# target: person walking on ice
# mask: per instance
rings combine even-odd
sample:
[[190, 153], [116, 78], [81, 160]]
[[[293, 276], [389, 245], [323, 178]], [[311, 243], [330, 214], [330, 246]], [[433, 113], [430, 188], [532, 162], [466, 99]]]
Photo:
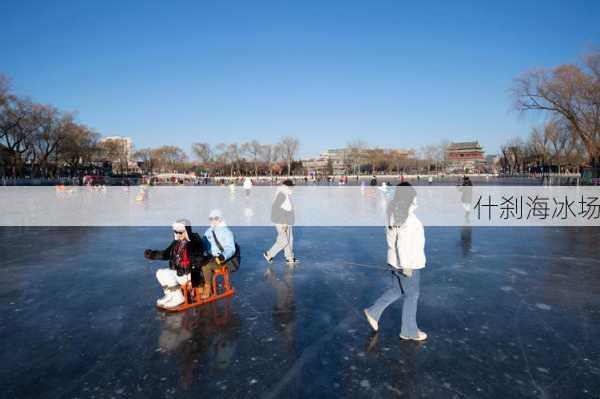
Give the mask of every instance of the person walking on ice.
[[250, 194], [253, 184], [251, 179], [249, 178], [251, 177], [246, 176], [243, 182], [243, 187], [245, 192], [245, 196], [246, 198], [250, 198]]
[[461, 199], [462, 205], [465, 211], [465, 218], [468, 219], [471, 210], [472, 194], [473, 185], [472, 182], [468, 176], [463, 176], [463, 180], [461, 185], [459, 185], [458, 189], [461, 193]]
[[284, 254], [287, 264], [294, 264], [300, 261], [294, 256], [293, 243], [293, 225], [295, 222], [295, 218], [293, 206], [291, 199], [292, 193], [292, 188], [295, 184], [290, 180], [286, 178], [278, 188], [271, 210], [271, 220], [275, 225], [277, 233], [277, 237], [276, 241], [268, 251], [262, 253], [268, 263], [272, 263], [273, 258], [282, 250], [284, 250]]
[[426, 259], [424, 250], [425, 242], [424, 229], [422, 223], [414, 213], [416, 207], [416, 192], [409, 182], [399, 184], [396, 188], [394, 198], [388, 207], [387, 216], [386, 238], [388, 246], [387, 261], [392, 268], [393, 286], [383, 293], [371, 307], [364, 309], [364, 314], [373, 330], [378, 331], [379, 327], [379, 320], [384, 310], [401, 297], [404, 297], [403, 306], [400, 338], [404, 340], [412, 340], [421, 341], [427, 339], [427, 334], [418, 329], [416, 319], [420, 280], [420, 270], [426, 266]]

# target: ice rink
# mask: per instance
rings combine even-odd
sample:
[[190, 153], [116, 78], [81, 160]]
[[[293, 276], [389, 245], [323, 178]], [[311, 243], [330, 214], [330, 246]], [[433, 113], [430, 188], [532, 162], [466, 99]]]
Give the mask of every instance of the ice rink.
[[179, 314], [166, 314], [154, 308], [161, 291], [153, 273], [167, 264], [142, 258], [144, 248], [163, 249], [172, 239], [171, 227], [0, 227], [1, 254], [0, 267], [0, 334], [2, 341], [0, 384], [5, 398], [39, 397], [50, 398], [174, 397], [275, 398], [361, 397], [498, 398], [597, 398], [600, 392], [600, 231], [596, 228], [474, 228], [468, 227], [426, 227], [427, 268], [422, 272], [418, 323], [430, 336], [425, 343], [400, 341], [401, 301], [391, 306], [380, 320], [380, 333], [373, 334], [362, 313], [394, 281], [385, 268], [386, 243], [382, 227], [297, 227], [294, 247], [302, 263], [292, 268], [279, 258], [269, 266], [260, 255], [276, 238], [272, 227], [233, 227], [236, 238], [242, 248], [242, 266], [231, 278], [237, 294], [232, 298]]

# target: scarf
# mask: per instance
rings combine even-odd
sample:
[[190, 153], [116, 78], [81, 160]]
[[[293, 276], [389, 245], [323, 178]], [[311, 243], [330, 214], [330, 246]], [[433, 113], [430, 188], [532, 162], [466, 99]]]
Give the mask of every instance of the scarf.
[[187, 241], [181, 239], [176, 245], [174, 252], [174, 258], [173, 260], [176, 267], [181, 267], [186, 268], [190, 266], [190, 261], [186, 249]]
[[285, 196], [285, 200], [283, 202], [281, 206], [282, 209], [289, 212], [292, 211], [292, 204], [290, 198], [292, 194], [292, 192], [291, 188], [285, 185], [282, 185], [278, 187], [277, 191], [276, 196], [281, 193]]

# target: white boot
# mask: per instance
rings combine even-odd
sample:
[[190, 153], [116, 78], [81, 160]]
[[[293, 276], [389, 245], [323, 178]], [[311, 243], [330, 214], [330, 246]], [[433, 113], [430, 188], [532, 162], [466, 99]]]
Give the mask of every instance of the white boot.
[[165, 286], [163, 286], [163, 288], [164, 296], [156, 301], [156, 303], [158, 306], [162, 306], [169, 301], [171, 296], [171, 292], [169, 288]]
[[184, 303], [184, 297], [179, 287], [173, 287], [175, 288], [171, 288], [171, 295], [168, 301], [163, 304], [163, 307], [171, 309], [176, 307]]
[[427, 339], [428, 335], [424, 332], [420, 330], [417, 331], [417, 336], [415, 337], [406, 337], [402, 335], [400, 335], [400, 338], [404, 340], [408, 340], [423, 341]]

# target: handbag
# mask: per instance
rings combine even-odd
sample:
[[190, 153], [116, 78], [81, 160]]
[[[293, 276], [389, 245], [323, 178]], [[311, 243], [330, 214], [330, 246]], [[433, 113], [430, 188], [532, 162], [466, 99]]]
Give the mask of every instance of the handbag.
[[[233, 255], [233, 256], [228, 259], [225, 260], [225, 263], [227, 263], [229, 268], [231, 272], [236, 272], [239, 268], [241, 261], [241, 256], [239, 244], [235, 243], [235, 251]], [[217, 238], [214, 230], [212, 230], [212, 234], [215, 241], [220, 251], [224, 250], [221, 244]]]

